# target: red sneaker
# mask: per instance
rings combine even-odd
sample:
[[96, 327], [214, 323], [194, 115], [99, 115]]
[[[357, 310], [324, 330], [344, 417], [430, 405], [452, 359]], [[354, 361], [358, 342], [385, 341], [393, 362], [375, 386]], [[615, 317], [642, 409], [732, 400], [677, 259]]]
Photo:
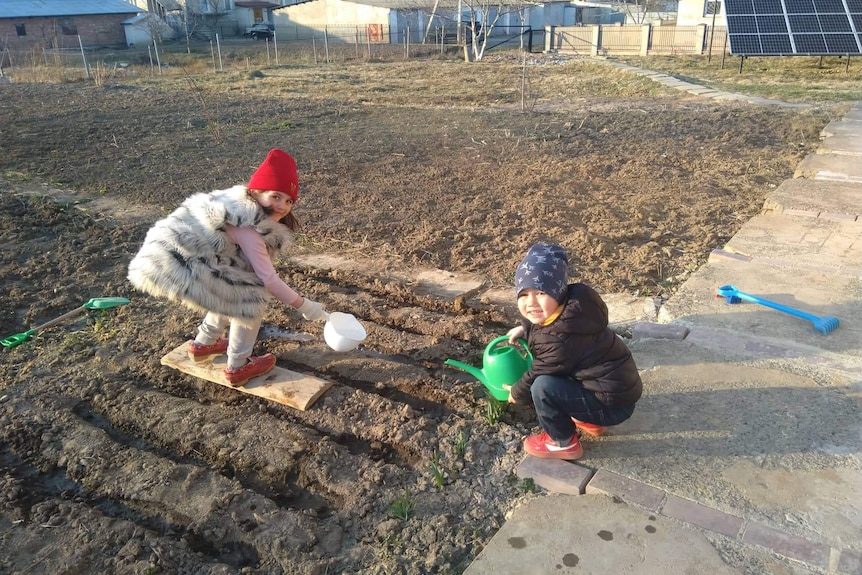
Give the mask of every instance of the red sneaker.
[[197, 343], [193, 340], [189, 342], [188, 349], [188, 354], [191, 360], [195, 362], [201, 362], [209, 359], [215, 356], [226, 353], [228, 346], [228, 339], [224, 338], [219, 338], [214, 344], [206, 345]]
[[551, 459], [576, 460], [583, 456], [583, 450], [579, 442], [577, 435], [575, 435], [567, 446], [561, 447], [545, 432], [525, 438], [524, 443], [525, 451], [529, 454], [538, 458]]
[[589, 423], [579, 421], [573, 418], [572, 419], [578, 429], [591, 436], [596, 437], [603, 435], [607, 431], [607, 427]]
[[239, 368], [231, 369], [225, 369], [224, 373], [227, 380], [232, 387], [240, 387], [246, 384], [252, 378], [268, 373], [275, 365], [276, 359], [273, 354], [269, 353], [264, 355], [256, 357], [250, 357], [247, 364]]

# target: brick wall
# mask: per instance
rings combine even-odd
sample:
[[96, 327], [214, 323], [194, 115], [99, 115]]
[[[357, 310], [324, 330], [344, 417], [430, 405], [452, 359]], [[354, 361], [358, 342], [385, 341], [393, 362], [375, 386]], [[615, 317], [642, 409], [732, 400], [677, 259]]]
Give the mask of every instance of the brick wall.
[[[126, 46], [123, 22], [135, 14], [115, 14], [113, 15], [93, 15], [62, 17], [0, 18], [0, 50], [5, 43], [11, 51], [26, 51], [31, 49], [54, 48], [78, 48], [78, 34], [84, 46]], [[22, 25], [25, 35], [18, 35]]]

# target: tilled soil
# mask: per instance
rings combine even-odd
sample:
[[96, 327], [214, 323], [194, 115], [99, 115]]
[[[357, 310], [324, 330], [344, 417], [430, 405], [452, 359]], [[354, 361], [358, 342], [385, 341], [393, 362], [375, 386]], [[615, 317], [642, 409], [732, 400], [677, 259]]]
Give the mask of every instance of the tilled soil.
[[[419, 293], [412, 282], [391, 280], [384, 270], [428, 267], [479, 274], [492, 286], [508, 286], [515, 265], [530, 243], [545, 239], [563, 244], [572, 256], [572, 276], [603, 291], [664, 297], [759, 209], [765, 197], [815, 145], [829, 113], [706, 101], [676, 94], [567, 102], [525, 115], [500, 108], [390, 107], [302, 98], [282, 99], [223, 94], [217, 109], [199, 109], [192, 94], [136, 84], [106, 86], [9, 84], [0, 86], [0, 282], [0, 333], [18, 333], [100, 296], [129, 296], [131, 305], [80, 316], [0, 355], [0, 573], [461, 573], [533, 486], [515, 475], [524, 435], [537, 429], [531, 407], [510, 406], [497, 422], [480, 384], [442, 364], [449, 357], [477, 365], [485, 344], [514, 325], [511, 310], [477, 298], [452, 300]], [[296, 155], [303, 184], [296, 212], [306, 225], [297, 242], [304, 253], [330, 253], [363, 261], [365, 271], [318, 269], [283, 260], [278, 269], [302, 294], [360, 318], [370, 333], [360, 350], [340, 355], [324, 345], [319, 324], [309, 324], [278, 305], [271, 309], [256, 350], [276, 353], [279, 366], [335, 382], [308, 411], [298, 411], [187, 376], [160, 365], [159, 358], [194, 334], [199, 316], [133, 291], [125, 279], [127, 265], [150, 225], [191, 193], [243, 182], [269, 149], [277, 145]]]

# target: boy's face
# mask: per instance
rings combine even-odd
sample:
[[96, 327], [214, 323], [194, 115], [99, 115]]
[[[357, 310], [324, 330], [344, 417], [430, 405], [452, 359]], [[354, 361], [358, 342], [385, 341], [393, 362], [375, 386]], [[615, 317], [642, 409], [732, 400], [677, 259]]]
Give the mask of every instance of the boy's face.
[[518, 309], [521, 315], [533, 324], [541, 324], [547, 320], [558, 308], [560, 304], [552, 297], [545, 293], [534, 288], [526, 288], [519, 293], [517, 300]]

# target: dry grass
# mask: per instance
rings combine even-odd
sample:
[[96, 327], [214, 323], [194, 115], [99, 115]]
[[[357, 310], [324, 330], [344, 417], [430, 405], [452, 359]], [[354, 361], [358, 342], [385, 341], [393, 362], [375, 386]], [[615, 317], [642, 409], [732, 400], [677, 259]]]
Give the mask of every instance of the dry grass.
[[[514, 49], [492, 51], [484, 61], [467, 64], [456, 46], [413, 45], [407, 51], [404, 46], [386, 45], [364, 46], [351, 44], [325, 47], [320, 44], [273, 43], [232, 40], [220, 44], [204, 42], [187, 47], [183, 42], [161, 46], [157, 58], [153, 48], [98, 53], [99, 64], [107, 71], [120, 62], [124, 65], [109, 77], [99, 74], [100, 82], [157, 80], [166, 86], [193, 76], [202, 90], [216, 93], [227, 90], [282, 97], [336, 98], [343, 103], [441, 107], [456, 106], [521, 105], [526, 96], [531, 103], [578, 98], [631, 98], [662, 95], [666, 89], [648, 79], [581, 57], [556, 65], [529, 65], [524, 72], [522, 53]], [[837, 57], [746, 58], [740, 73], [738, 57], [727, 57], [723, 62], [720, 54], [712, 56], [671, 56], [619, 57], [615, 59], [723, 90], [795, 102], [829, 103], [862, 100], [862, 64]], [[6, 69], [15, 82], [83, 82], [87, 77], [79, 54], [34, 52], [18, 56], [15, 65]], [[549, 58], [533, 53], [529, 58], [544, 64]]]
[[793, 102], [836, 102], [862, 100], [862, 60], [837, 57], [800, 56], [792, 57], [750, 57], [743, 60], [740, 72], [740, 57], [726, 56], [722, 68], [722, 59], [719, 53], [709, 60], [706, 56], [684, 56], [668, 57], [660, 56], [615, 58], [630, 64], [669, 74], [704, 85], [727, 91]]
[[[196, 76], [195, 80], [202, 90], [213, 94], [228, 91], [235, 95], [246, 93], [258, 97], [297, 98], [338, 102], [339, 106], [371, 105], [434, 108], [478, 108], [492, 106], [520, 106], [524, 89], [522, 64], [516, 58], [467, 64], [457, 60], [409, 61], [315, 65], [292, 65]], [[648, 79], [604, 65], [583, 60], [574, 60], [557, 65], [527, 66], [529, 97], [533, 102], [578, 98], [653, 97], [669, 90]], [[184, 83], [182, 76], [175, 74], [158, 77], [158, 83], [164, 87], [179, 86]]]

